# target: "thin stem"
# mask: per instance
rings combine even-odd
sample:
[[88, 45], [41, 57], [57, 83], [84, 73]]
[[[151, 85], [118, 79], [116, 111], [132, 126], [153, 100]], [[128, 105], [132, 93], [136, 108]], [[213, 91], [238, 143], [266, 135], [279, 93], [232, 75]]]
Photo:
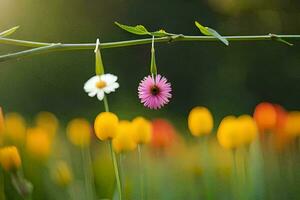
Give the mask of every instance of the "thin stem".
[[[8, 60], [17, 59], [25, 56], [29, 56], [43, 53], [47, 53], [57, 51], [83, 50], [88, 50], [95, 49], [96, 43], [67, 44], [38, 42], [22, 40], [13, 39], [5, 38], [0, 38], [0, 44], [3, 44], [35, 48], [30, 50], [9, 54], [0, 56], [0, 63]], [[281, 35], [269, 34], [267, 35], [243, 36], [223, 36], [229, 41], [268, 41], [272, 40], [285, 43], [282, 40], [286, 39], [291, 40], [300, 40], [300, 35]], [[156, 42], [164, 42], [187, 41], [209, 41], [220, 42], [217, 38], [210, 36], [191, 36], [179, 34], [174, 34], [174, 35], [163, 37], [153, 39]], [[114, 48], [132, 46], [139, 45], [148, 44], [152, 42], [152, 38], [145, 38], [147, 39], [142, 39], [122, 41], [102, 43], [99, 45], [100, 49], [110, 48]], [[47, 47], [46, 49], [38, 47]], [[51, 46], [51, 48], [48, 47]]]
[[93, 179], [92, 170], [90, 169], [91, 163], [92, 165], [91, 161], [89, 147], [85, 148], [81, 148], [82, 157], [84, 168], [85, 184], [86, 196], [88, 200], [90, 200], [94, 199], [93, 188]]
[[113, 162], [113, 164], [116, 180], [119, 196], [119, 200], [122, 200], [122, 186], [121, 184], [119, 171], [118, 166], [116, 155], [116, 154], [113, 149], [112, 146], [112, 139], [111, 141], [110, 139], [109, 144], [110, 149]]
[[5, 200], [6, 199], [5, 195], [4, 184], [4, 175], [2, 170], [0, 168], [0, 200]]
[[109, 112], [108, 100], [107, 99], [106, 95], [104, 95], [104, 99], [103, 100], [106, 113], [107, 112]]
[[142, 145], [140, 144], [139, 143], [137, 147], [138, 151], [138, 159], [139, 163], [140, 177], [140, 190], [141, 200], [144, 200], [144, 175], [143, 171], [142, 156]]

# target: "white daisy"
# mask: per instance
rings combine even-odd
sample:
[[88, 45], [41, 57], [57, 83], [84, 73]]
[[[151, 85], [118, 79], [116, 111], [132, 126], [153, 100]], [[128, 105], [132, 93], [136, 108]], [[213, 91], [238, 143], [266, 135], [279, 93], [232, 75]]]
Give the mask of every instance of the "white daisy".
[[115, 91], [119, 86], [120, 85], [116, 82], [118, 78], [117, 76], [110, 74], [105, 74], [98, 76], [99, 75], [94, 76], [87, 81], [84, 86], [84, 90], [87, 92], [90, 97], [95, 97], [93, 96], [97, 95], [97, 97], [100, 101], [103, 100], [105, 93], [108, 94]]

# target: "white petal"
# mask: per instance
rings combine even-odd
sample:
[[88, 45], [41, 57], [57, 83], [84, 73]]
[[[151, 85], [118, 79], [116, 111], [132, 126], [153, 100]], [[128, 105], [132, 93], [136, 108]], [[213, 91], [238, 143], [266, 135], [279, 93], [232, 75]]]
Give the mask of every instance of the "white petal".
[[107, 85], [109, 85], [117, 81], [118, 77], [114, 75], [110, 74], [105, 74], [101, 76], [101, 80], [105, 81]]
[[104, 96], [104, 91], [103, 90], [99, 90], [97, 94], [97, 98], [101, 101], [103, 100]]
[[88, 92], [90, 92], [94, 89], [96, 88], [96, 83], [100, 80], [99, 76], [94, 76], [88, 80], [84, 85], [84, 90]]
[[91, 97], [93, 97], [97, 94], [97, 90], [94, 90], [90, 92], [87, 94]]
[[116, 82], [114, 83], [110, 85], [109, 85], [103, 89], [105, 93], [109, 94], [110, 92], [114, 92], [116, 88], [117, 89], [119, 86], [120, 85]]

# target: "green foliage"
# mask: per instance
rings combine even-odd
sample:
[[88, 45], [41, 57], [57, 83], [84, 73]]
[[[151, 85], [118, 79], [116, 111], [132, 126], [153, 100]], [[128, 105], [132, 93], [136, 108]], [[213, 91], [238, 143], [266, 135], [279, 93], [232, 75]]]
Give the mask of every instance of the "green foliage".
[[166, 32], [165, 30], [161, 29], [157, 31], [151, 32], [149, 32], [146, 27], [142, 25], [130, 26], [121, 24], [117, 22], [115, 22], [116, 25], [122, 29], [128, 32], [138, 35], [149, 35], [159, 37], [169, 36], [173, 34], [171, 34]]
[[217, 38], [226, 45], [228, 46], [229, 44], [228, 40], [219, 34], [218, 32], [211, 28], [207, 27], [204, 26], [199, 23], [200, 22], [195, 21], [195, 25], [198, 27], [202, 34], [209, 36], [213, 36], [213, 37]]
[[148, 31], [143, 25], [129, 26], [121, 24], [117, 22], [114, 23], [122, 29], [134, 34], [139, 35], [151, 35], [149, 31], [148, 33]]
[[20, 26], [16, 26], [12, 28], [11, 28], [0, 33], [0, 37], [5, 37], [10, 35], [14, 33], [19, 27]]

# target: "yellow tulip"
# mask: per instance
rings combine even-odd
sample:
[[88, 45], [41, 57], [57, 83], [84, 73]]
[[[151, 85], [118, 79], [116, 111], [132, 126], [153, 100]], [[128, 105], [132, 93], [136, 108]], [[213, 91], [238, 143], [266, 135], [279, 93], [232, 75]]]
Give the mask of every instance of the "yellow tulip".
[[255, 138], [256, 138], [258, 133], [258, 129], [256, 123], [252, 117], [248, 115], [243, 115], [237, 118], [238, 121], [240, 130], [239, 129], [242, 139], [242, 143], [246, 145], [248, 145], [253, 142]]
[[130, 151], [134, 150], [137, 146], [137, 144], [134, 139], [133, 132], [133, 126], [131, 122], [127, 121], [120, 121], [120, 122], [117, 129], [117, 134], [115, 138], [114, 138], [112, 142], [115, 152], [119, 153], [123, 152]]
[[21, 159], [18, 150], [15, 146], [7, 146], [9, 147], [4, 147], [0, 149], [0, 163], [2, 167], [5, 171], [15, 172], [16, 171], [20, 168], [21, 164]]
[[192, 135], [196, 136], [207, 135], [211, 133], [213, 128], [213, 118], [211, 113], [207, 108], [203, 107], [194, 107], [190, 112], [188, 118], [188, 126], [192, 134]]
[[44, 129], [36, 128], [30, 128], [32, 129], [28, 129], [27, 133], [26, 142], [26, 149], [29, 156], [34, 159], [38, 161], [46, 161], [49, 157], [51, 153], [52, 149], [52, 146], [50, 137], [47, 132], [46, 133]]
[[69, 186], [70, 184], [73, 180], [73, 175], [70, 168], [67, 163], [63, 161], [59, 161], [54, 168], [53, 172], [52, 173], [52, 177], [54, 181], [58, 186], [65, 187]]
[[91, 134], [91, 126], [89, 122], [85, 119], [81, 118], [76, 118], [69, 122], [67, 128], [67, 134], [68, 138], [73, 145], [81, 147], [85, 147], [89, 145], [90, 144]]
[[24, 119], [20, 114], [16, 113], [10, 113], [6, 115], [4, 120], [5, 124], [5, 131], [4, 129], [5, 138], [14, 143], [18, 143], [18, 144], [23, 142], [25, 138], [26, 130], [26, 123]]
[[42, 128], [46, 131], [47, 131], [50, 136], [50, 137], [54, 137], [56, 134], [58, 128], [58, 124], [59, 124], [58, 120], [54, 114], [52, 113], [43, 111], [43, 112], [38, 113], [35, 119], [36, 126], [40, 128]]
[[234, 149], [239, 147], [243, 145], [248, 145], [252, 142], [253, 142], [257, 135], [258, 129], [254, 120], [251, 116], [247, 115], [243, 115], [237, 118], [233, 116], [228, 116], [223, 119], [220, 124], [218, 129], [217, 136], [219, 142], [222, 147], [229, 149]]
[[133, 131], [133, 135], [135, 140], [137, 144], [145, 144], [150, 142], [152, 137], [152, 125], [149, 121], [142, 117], [137, 117], [132, 121]]
[[240, 133], [239, 135], [238, 125], [239, 127], [236, 117], [232, 116], [226, 116], [221, 122], [218, 129], [217, 136], [219, 144], [223, 147], [229, 149], [234, 149], [238, 147], [242, 144], [242, 138]]
[[299, 136], [300, 134], [300, 112], [298, 111], [293, 111], [288, 113], [285, 125], [285, 130], [288, 135], [293, 136]]
[[101, 140], [113, 139], [117, 134], [118, 125], [119, 121], [118, 117], [113, 113], [109, 112], [102, 112], [96, 117], [94, 125], [95, 133], [97, 137]]

